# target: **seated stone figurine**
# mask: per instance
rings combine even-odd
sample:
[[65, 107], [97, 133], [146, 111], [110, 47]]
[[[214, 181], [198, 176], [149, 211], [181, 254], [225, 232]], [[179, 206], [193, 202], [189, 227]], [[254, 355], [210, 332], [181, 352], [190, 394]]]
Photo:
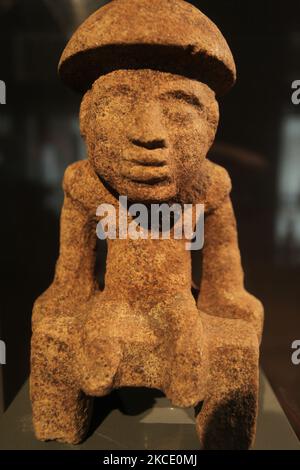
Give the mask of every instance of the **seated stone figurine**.
[[[105, 396], [113, 389], [126, 386], [155, 388], [161, 390], [175, 406], [196, 408], [196, 426], [202, 449], [247, 449], [253, 444], [257, 409], [259, 345], [262, 331], [263, 310], [259, 301], [245, 291], [234, 215], [230, 199], [230, 178], [224, 169], [205, 158], [214, 140], [219, 118], [217, 97], [228, 91], [235, 81], [235, 65], [226, 41], [215, 25], [195, 7], [181, 0], [114, 0], [90, 16], [73, 35], [60, 60], [59, 71], [64, 83], [83, 94], [80, 112], [80, 128], [87, 147], [87, 159], [68, 166], [63, 181], [65, 197], [61, 218], [60, 252], [53, 283], [34, 304], [30, 386], [35, 433], [38, 439], [79, 443], [87, 432], [93, 396]], [[119, 212], [119, 195], [126, 196], [131, 203], [205, 204], [205, 233], [200, 291], [197, 303], [191, 292], [191, 254], [184, 239], [117, 238], [107, 240], [108, 249], [104, 289], [100, 290], [95, 274], [97, 206], [110, 203]]]

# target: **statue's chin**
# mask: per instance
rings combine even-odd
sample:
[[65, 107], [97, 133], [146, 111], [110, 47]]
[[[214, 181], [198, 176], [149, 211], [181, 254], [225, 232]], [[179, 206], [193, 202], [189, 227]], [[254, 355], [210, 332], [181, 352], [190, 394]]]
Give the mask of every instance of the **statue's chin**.
[[138, 202], [151, 203], [151, 202], [155, 203], [166, 202], [171, 200], [175, 198], [177, 193], [177, 189], [175, 183], [167, 182], [169, 183], [155, 183], [151, 184], [135, 182], [128, 182], [124, 188], [120, 188], [119, 194], [123, 196], [127, 196], [129, 200]]
[[153, 203], [168, 202], [176, 199], [177, 193], [178, 192], [176, 183], [173, 181], [162, 181], [154, 182], [156, 181], [143, 182], [135, 181], [128, 179], [120, 178], [116, 181], [98, 174], [98, 176], [107, 190], [117, 198], [121, 196], [127, 197], [129, 201], [144, 203]]

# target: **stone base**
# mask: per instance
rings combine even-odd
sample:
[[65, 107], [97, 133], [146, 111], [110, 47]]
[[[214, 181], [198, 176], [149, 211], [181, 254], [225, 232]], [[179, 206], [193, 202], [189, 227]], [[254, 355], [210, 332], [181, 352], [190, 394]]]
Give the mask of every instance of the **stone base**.
[[[241, 320], [230, 320], [202, 314], [202, 318], [209, 361], [209, 373], [205, 396], [209, 397], [196, 406], [196, 427], [201, 447], [205, 449], [248, 449], [252, 445], [255, 435], [258, 395], [258, 357], [259, 349], [257, 337], [249, 324]], [[58, 339], [67, 336], [61, 334], [62, 323], [56, 335], [52, 328], [50, 335], [45, 335], [44, 329], [35, 331], [32, 340], [32, 366], [30, 382], [30, 388], [33, 412], [33, 419], [36, 436], [39, 440], [55, 440], [72, 444], [76, 444], [82, 441], [88, 432], [92, 401], [83, 391], [74, 375], [75, 351], [71, 351], [65, 341]], [[144, 383], [137, 383], [136, 386], [156, 387], [165, 392], [163, 388], [148, 381]], [[120, 374], [114, 389], [129, 385], [122, 382]], [[73, 331], [69, 324], [69, 334]]]

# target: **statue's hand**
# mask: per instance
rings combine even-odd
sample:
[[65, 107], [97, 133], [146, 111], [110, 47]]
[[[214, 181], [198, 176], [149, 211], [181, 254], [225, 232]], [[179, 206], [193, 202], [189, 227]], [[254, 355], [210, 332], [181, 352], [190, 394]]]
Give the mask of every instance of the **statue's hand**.
[[264, 310], [260, 301], [245, 290], [242, 290], [238, 292], [232, 292], [220, 289], [208, 298], [201, 300], [201, 293], [198, 300], [198, 308], [212, 315], [217, 316], [234, 319], [241, 319], [251, 323], [257, 334], [259, 339], [261, 338], [263, 323]]
[[67, 285], [63, 285], [55, 281], [54, 281], [45, 292], [38, 297], [33, 306], [32, 321], [33, 326], [45, 317], [60, 315], [74, 315], [74, 310], [77, 310], [79, 305], [90, 297], [93, 292], [91, 288], [89, 290], [80, 288], [82, 286], [73, 286], [71, 282]]

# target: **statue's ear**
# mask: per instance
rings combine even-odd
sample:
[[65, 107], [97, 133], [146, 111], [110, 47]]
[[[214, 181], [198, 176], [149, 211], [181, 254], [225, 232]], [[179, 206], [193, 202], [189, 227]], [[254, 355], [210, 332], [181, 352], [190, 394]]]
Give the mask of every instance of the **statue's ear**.
[[86, 136], [86, 131], [88, 123], [91, 103], [91, 90], [88, 90], [83, 97], [82, 101], [81, 101], [79, 117], [80, 125], [80, 132], [82, 137], [85, 138]]

